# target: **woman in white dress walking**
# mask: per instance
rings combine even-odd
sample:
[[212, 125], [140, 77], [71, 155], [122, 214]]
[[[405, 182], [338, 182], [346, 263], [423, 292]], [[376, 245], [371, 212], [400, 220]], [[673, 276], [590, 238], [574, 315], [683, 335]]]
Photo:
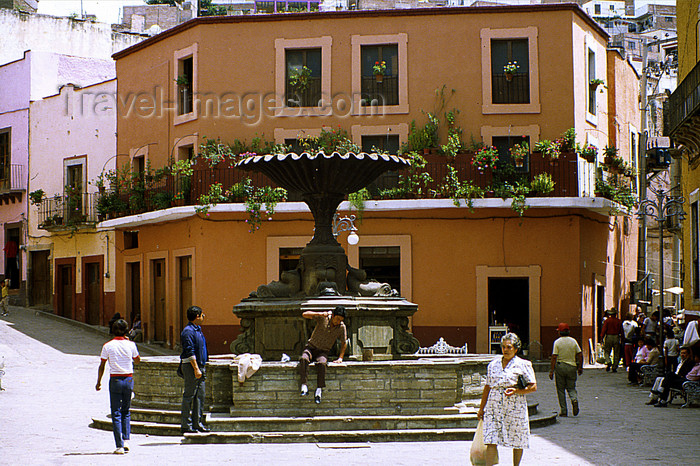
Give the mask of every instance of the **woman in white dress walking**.
[[[537, 388], [535, 376], [531, 362], [515, 356], [521, 346], [521, 341], [515, 333], [508, 333], [501, 338], [502, 357], [494, 359], [488, 366], [486, 383], [484, 389], [478, 414], [478, 418], [483, 420], [483, 433], [486, 450], [485, 458], [487, 466], [495, 464], [497, 453], [497, 445], [513, 448], [513, 464], [516, 466], [520, 464], [524, 448], [528, 448], [530, 431], [526, 397], [527, 393], [535, 392]], [[518, 388], [519, 377], [525, 388]]]

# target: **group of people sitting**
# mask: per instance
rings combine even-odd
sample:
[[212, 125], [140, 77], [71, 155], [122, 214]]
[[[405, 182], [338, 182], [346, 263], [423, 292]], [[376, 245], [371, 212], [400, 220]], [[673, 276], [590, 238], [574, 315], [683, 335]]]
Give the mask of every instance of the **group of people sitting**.
[[[663, 377], [657, 377], [650, 394], [650, 399], [647, 404], [662, 407], [667, 406], [669, 395], [672, 389], [681, 391], [684, 383], [690, 381], [700, 381], [700, 339], [698, 335], [698, 320], [690, 321], [683, 330], [667, 309], [663, 314], [658, 310], [647, 317], [642, 311], [636, 315], [628, 314], [623, 322], [617, 318], [617, 310], [613, 308], [606, 311], [607, 316], [601, 330], [606, 371], [616, 372], [621, 358], [628, 371], [628, 384], [644, 386], [643, 371], [649, 373], [649, 367], [655, 373], [659, 373], [658, 366], [664, 366]], [[658, 332], [662, 332], [665, 338], [662, 348], [657, 344]], [[620, 356], [620, 341], [624, 346], [622, 358]]]

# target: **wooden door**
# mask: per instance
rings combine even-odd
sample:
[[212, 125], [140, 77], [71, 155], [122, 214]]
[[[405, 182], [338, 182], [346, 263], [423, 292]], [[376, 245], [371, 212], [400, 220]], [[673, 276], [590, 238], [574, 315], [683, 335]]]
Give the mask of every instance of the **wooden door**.
[[152, 311], [153, 333], [155, 341], [161, 342], [165, 342], [167, 338], [166, 325], [166, 303], [165, 270], [165, 259], [152, 260]]
[[31, 296], [30, 294], [31, 305], [35, 306], [50, 305], [51, 293], [49, 266], [49, 250], [43, 251], [35, 251], [31, 252], [31, 275], [30, 279], [31, 287]]
[[[127, 289], [127, 296], [126, 301], [131, 323], [135, 320], [136, 316], [140, 316], [141, 312], [141, 303], [140, 299], [141, 295], [140, 278], [140, 262], [127, 263], [127, 275], [126, 279]], [[146, 338], [146, 330], [144, 327], [144, 338]]]
[[188, 322], [186, 314], [186, 310], [192, 305], [192, 287], [191, 264], [191, 256], [179, 257], [179, 317], [177, 321], [179, 324], [178, 335]]
[[69, 318], [73, 318], [73, 296], [75, 289], [73, 275], [73, 267], [70, 265], [62, 265], [58, 267], [58, 282], [59, 286], [57, 303], [58, 301], [58, 315]]
[[86, 274], [86, 291], [87, 319], [87, 323], [93, 325], [100, 325], [102, 288], [101, 283], [100, 263], [87, 263], [85, 272]]

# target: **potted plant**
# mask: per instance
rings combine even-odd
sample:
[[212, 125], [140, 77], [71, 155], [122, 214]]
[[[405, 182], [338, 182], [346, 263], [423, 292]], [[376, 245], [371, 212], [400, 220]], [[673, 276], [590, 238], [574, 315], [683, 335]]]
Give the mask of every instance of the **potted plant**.
[[607, 165], [612, 165], [615, 158], [617, 158], [618, 150], [616, 147], [612, 146], [606, 146], [604, 150], [604, 164]]
[[519, 68], [517, 61], [512, 61], [514, 62], [509, 62], [505, 65], [504, 66], [503, 70], [507, 81], [512, 81], [513, 78]]
[[550, 174], [546, 173], [542, 173], [534, 177], [530, 185], [531, 191], [541, 195], [545, 196], [553, 192], [555, 183], [552, 178]]
[[561, 154], [561, 148], [559, 140], [555, 141], [543, 140], [536, 143], [533, 149], [536, 152], [540, 152], [544, 155], [548, 156], [552, 164], [557, 160]]
[[604, 88], [605, 87], [604, 80], [597, 78], [595, 78], [590, 80], [589, 84], [592, 91], [595, 91], [601, 84]]
[[300, 67], [296, 67], [290, 68], [289, 72], [289, 76], [288, 80], [291, 87], [301, 92], [303, 92], [307, 89], [312, 73], [311, 69], [303, 65]]
[[579, 155], [588, 162], [591, 163], [595, 162], [598, 153], [598, 149], [594, 145], [588, 144], [580, 148]]
[[481, 173], [483, 173], [483, 170], [489, 168], [493, 168], [495, 163], [498, 161], [498, 156], [497, 149], [492, 146], [485, 146], [477, 151], [473, 156], [471, 164]]
[[520, 144], [515, 144], [510, 150], [511, 157], [516, 167], [520, 168], [524, 166], [524, 162], [525, 158], [529, 153], [529, 147], [528, 142], [524, 141]]
[[36, 205], [40, 205], [44, 198], [45, 194], [45, 192], [41, 189], [39, 189], [29, 193], [29, 196], [31, 204]]
[[377, 83], [381, 83], [383, 82], [383, 78], [386, 72], [386, 62], [384, 61], [376, 61], [374, 65], [373, 66], [373, 74], [375, 78]]

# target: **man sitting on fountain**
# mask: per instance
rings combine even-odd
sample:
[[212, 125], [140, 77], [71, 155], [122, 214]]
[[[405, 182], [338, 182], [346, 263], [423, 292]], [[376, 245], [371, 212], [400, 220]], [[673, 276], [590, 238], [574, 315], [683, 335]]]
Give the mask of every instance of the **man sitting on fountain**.
[[305, 318], [318, 320], [316, 326], [300, 358], [299, 369], [301, 377], [301, 395], [304, 396], [308, 394], [307, 382], [308, 378], [308, 367], [311, 361], [315, 361], [317, 370], [317, 388], [315, 394], [315, 402], [320, 404], [322, 391], [325, 386], [325, 377], [328, 354], [338, 338], [342, 341], [342, 346], [336, 363], [342, 362], [347, 346], [347, 331], [344, 322], [346, 312], [344, 307], [338, 306], [332, 311], [306, 311], [301, 315]]

